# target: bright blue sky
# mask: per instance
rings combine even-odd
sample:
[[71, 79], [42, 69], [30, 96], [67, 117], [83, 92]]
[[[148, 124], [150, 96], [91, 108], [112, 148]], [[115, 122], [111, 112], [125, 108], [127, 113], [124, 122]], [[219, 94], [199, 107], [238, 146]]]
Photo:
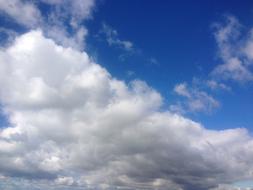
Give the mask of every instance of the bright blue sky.
[[[107, 68], [113, 75], [121, 79], [125, 79], [140, 78], [159, 91], [165, 98], [166, 104], [169, 104], [175, 100], [173, 89], [174, 85], [183, 81], [190, 82], [193, 77], [204, 78], [211, 72], [216, 65], [222, 62], [217, 55], [217, 45], [214, 38], [212, 24], [223, 20], [225, 14], [230, 14], [234, 16], [244, 25], [245, 29], [253, 26], [253, 1], [247, 1], [213, 1], [161, 1], [157, 2], [151, 1], [146, 1], [144, 5], [141, 1], [134, 1], [130, 3], [127, 1], [111, 1], [109, 0], [99, 6], [95, 12], [92, 20], [88, 21], [88, 27], [91, 35], [89, 37], [89, 49], [103, 66]], [[225, 128], [244, 127], [249, 129], [253, 129], [253, 100], [252, 82], [242, 85], [235, 82], [227, 82], [233, 87], [231, 92], [215, 92], [217, 98], [221, 104], [220, 108], [209, 114], [205, 114], [201, 113], [195, 114], [188, 113], [192, 118], [205, 124], [206, 127], [221, 129]], [[128, 40], [132, 42], [140, 52], [127, 57], [124, 61], [119, 60], [119, 55], [125, 53], [116, 48], [110, 47], [104, 41], [94, 38], [100, 29], [103, 21], [119, 32], [119, 38]], [[150, 63], [149, 58], [154, 58], [158, 61], [157, 65]], [[126, 75], [129, 69], [135, 73], [131, 78]]]

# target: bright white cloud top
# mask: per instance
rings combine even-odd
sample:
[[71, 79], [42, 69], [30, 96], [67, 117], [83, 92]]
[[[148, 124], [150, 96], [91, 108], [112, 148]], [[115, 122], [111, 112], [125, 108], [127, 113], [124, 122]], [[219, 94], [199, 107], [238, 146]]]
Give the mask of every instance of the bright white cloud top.
[[134, 81], [129, 84], [112, 77], [108, 71], [92, 61], [87, 53], [58, 45], [51, 39], [45, 38], [41, 31], [35, 30], [18, 37], [12, 45], [0, 51], [0, 100], [9, 119], [10, 126], [0, 129], [0, 186], [15, 189], [15, 184], [22, 183], [22, 187], [51, 189], [76, 189], [80, 188], [111, 189], [116, 187], [127, 189], [141, 189], [200, 190], [215, 188], [219, 189], [232, 188], [222, 185], [253, 178], [253, 139], [248, 133], [246, 129], [234, 129], [219, 131], [205, 129], [202, 125], [176, 114], [161, 110], [162, 100], [161, 95], [142, 81]]

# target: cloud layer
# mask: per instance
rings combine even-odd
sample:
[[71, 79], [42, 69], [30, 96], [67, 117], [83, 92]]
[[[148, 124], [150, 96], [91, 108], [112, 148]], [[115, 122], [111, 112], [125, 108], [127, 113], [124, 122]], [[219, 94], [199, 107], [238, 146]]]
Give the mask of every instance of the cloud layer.
[[137, 189], [203, 190], [217, 188], [219, 184], [227, 184], [253, 177], [253, 139], [245, 129], [233, 129], [221, 131], [210, 130], [206, 129], [200, 124], [176, 114], [161, 110], [162, 100], [161, 95], [142, 81], [133, 81], [128, 84], [112, 77], [108, 71], [97, 64], [84, 52], [57, 45], [53, 40], [44, 37], [41, 31], [37, 30], [25, 34], [17, 38], [11, 46], [0, 51], [0, 100], [5, 113], [9, 120], [10, 126], [0, 130], [0, 185], [14, 190], [16, 185], [20, 189], [28, 184], [31, 189], [58, 189], [77, 189], [81, 188], [110, 189], [114, 188]]

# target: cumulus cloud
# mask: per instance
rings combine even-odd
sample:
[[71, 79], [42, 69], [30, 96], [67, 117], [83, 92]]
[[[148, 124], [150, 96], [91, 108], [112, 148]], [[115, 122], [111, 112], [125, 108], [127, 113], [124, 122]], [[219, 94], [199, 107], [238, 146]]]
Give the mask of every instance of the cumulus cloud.
[[[177, 114], [161, 110], [162, 98], [160, 94], [142, 81], [134, 80], [128, 84], [112, 77], [108, 71], [97, 64], [84, 52], [57, 45], [54, 41], [43, 36], [42, 31], [32, 31], [17, 38], [11, 46], [0, 50], [0, 100], [11, 126], [0, 129], [0, 187], [12, 189], [77, 189], [81, 188], [92, 189], [110, 189], [114, 188], [137, 189], [203, 190], [217, 188], [219, 184], [227, 184], [253, 177], [252, 157], [253, 153], [253, 139], [245, 129], [233, 129], [218, 131], [205, 129], [202, 125]], [[179, 91], [186, 95], [185, 89], [181, 87]]]

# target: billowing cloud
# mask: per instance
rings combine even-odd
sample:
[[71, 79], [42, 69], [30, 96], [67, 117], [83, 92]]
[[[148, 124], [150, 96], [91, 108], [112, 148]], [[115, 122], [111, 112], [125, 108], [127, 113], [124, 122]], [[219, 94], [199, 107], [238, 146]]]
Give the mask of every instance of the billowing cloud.
[[220, 131], [206, 129], [200, 124], [179, 115], [161, 110], [162, 100], [161, 95], [142, 81], [133, 81], [128, 84], [112, 77], [108, 71], [97, 64], [84, 52], [58, 45], [52, 40], [44, 37], [41, 31], [32, 31], [17, 38], [11, 46], [0, 51], [0, 100], [10, 125], [0, 130], [0, 187], [12, 189], [78, 189], [82, 188], [91, 189], [110, 189], [114, 188], [137, 189], [203, 190], [217, 188], [219, 184], [228, 184], [238, 181], [253, 178], [253, 140], [245, 128], [232, 129]]

